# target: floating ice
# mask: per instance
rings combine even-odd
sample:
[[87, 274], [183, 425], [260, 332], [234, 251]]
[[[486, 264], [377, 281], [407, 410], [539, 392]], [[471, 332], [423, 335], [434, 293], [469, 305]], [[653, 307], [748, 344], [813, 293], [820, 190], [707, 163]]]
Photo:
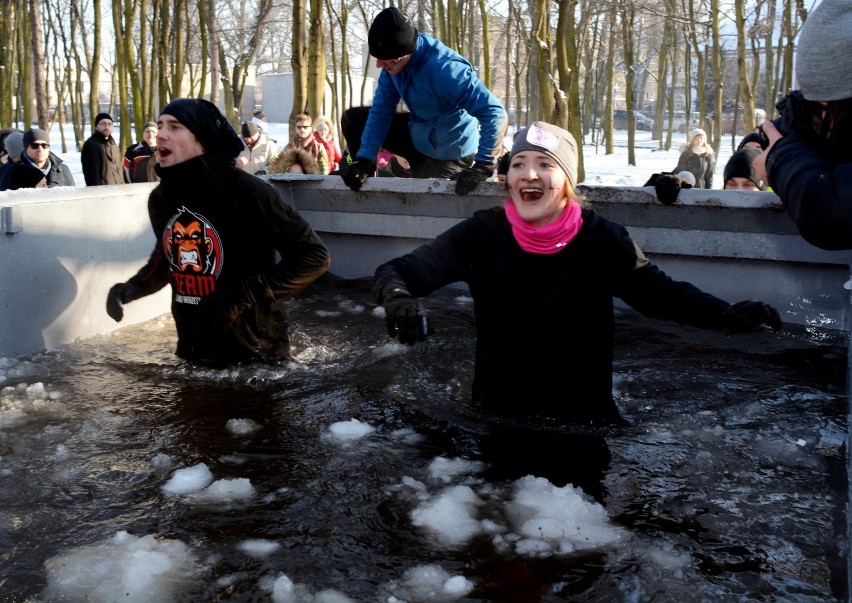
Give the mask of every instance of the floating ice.
[[268, 590], [272, 591], [272, 599], [273, 603], [305, 603], [309, 601], [313, 603], [354, 603], [351, 599], [337, 591], [329, 589], [324, 590], [312, 595], [304, 585], [294, 583], [288, 576], [283, 574], [273, 581], [266, 580], [262, 582], [262, 586]]
[[213, 476], [206, 464], [200, 463], [191, 467], [177, 470], [166, 484], [162, 486], [162, 490], [166, 495], [175, 496], [190, 494], [201, 490], [210, 484], [213, 480]]
[[624, 532], [610, 524], [606, 511], [601, 505], [587, 499], [580, 490], [570, 485], [558, 488], [542, 477], [526, 476], [514, 482], [514, 497], [506, 506], [506, 515], [512, 528], [522, 538], [515, 544], [516, 552], [537, 556], [569, 553], [577, 549], [594, 548], [619, 542], [624, 536]]
[[151, 535], [135, 537], [123, 530], [105, 541], [72, 549], [45, 561], [48, 583], [43, 598], [47, 600], [106, 602], [147, 603], [153, 601], [170, 601], [181, 600], [182, 596], [203, 571], [191, 549], [180, 540], [158, 540]]
[[226, 424], [226, 429], [230, 432], [236, 435], [248, 435], [261, 429], [263, 427], [252, 419], [239, 419], [229, 419]]
[[375, 428], [354, 418], [347, 421], [336, 422], [329, 426], [328, 433], [334, 439], [345, 442], [349, 442], [357, 440], [375, 431]]
[[263, 558], [268, 556], [280, 548], [280, 544], [274, 541], [263, 539], [248, 539], [241, 542], [237, 545], [238, 549], [247, 555], [254, 558]]
[[413, 524], [426, 529], [440, 538], [442, 542], [451, 545], [461, 544], [483, 531], [482, 525], [476, 517], [477, 508], [485, 504], [469, 486], [458, 485], [447, 488], [413, 510], [411, 514]]
[[194, 493], [188, 497], [187, 502], [194, 503], [231, 502], [249, 500], [255, 496], [255, 490], [248, 478], [236, 478], [234, 479], [222, 479], [214, 482], [202, 490]]
[[462, 575], [452, 576], [439, 565], [429, 565], [419, 566], [406, 570], [401, 581], [392, 583], [388, 587], [392, 594], [387, 599], [388, 603], [400, 603], [410, 601], [426, 602], [441, 601], [450, 601], [464, 597], [473, 590], [474, 584]]
[[437, 457], [429, 464], [429, 473], [432, 478], [448, 482], [453, 478], [459, 475], [481, 472], [484, 468], [484, 463], [477, 461], [471, 461], [459, 458], [449, 459], [442, 457]]

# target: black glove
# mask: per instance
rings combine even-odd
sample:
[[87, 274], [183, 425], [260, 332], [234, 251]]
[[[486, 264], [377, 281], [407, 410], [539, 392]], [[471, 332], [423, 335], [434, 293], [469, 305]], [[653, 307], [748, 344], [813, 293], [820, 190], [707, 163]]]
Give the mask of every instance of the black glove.
[[657, 198], [662, 204], [667, 205], [674, 204], [677, 200], [678, 195], [681, 188], [693, 188], [690, 184], [675, 174], [668, 173], [658, 174], [654, 181], [654, 185]]
[[753, 300], [747, 300], [733, 304], [721, 314], [719, 324], [722, 329], [731, 333], [740, 333], [753, 330], [761, 325], [765, 325], [775, 331], [779, 331], [783, 325], [777, 310], [765, 303]]
[[397, 338], [402, 343], [412, 345], [419, 341], [424, 341], [431, 332], [428, 325], [427, 313], [417, 298], [405, 293], [398, 293], [394, 297], [386, 298], [383, 305], [385, 310], [387, 330], [390, 337]]
[[493, 166], [478, 162], [475, 162], [472, 167], [463, 170], [453, 175], [450, 180], [456, 180], [456, 193], [459, 195], [465, 195], [475, 189], [479, 183], [486, 180], [492, 176], [494, 170]]
[[360, 190], [361, 186], [369, 176], [374, 175], [376, 170], [375, 165], [370, 159], [358, 158], [351, 164], [340, 169], [340, 174], [344, 182], [351, 190], [356, 192]]
[[131, 282], [115, 284], [110, 290], [107, 297], [106, 306], [107, 313], [115, 322], [120, 322], [123, 318], [123, 305], [141, 297], [141, 293], [138, 287]]

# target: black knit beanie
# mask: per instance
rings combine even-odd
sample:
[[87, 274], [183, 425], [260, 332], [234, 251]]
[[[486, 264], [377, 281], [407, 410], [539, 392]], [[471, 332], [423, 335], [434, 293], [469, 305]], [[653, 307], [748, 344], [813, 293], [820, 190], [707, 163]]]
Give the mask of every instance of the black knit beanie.
[[97, 114], [93, 123], [94, 126], [97, 127], [101, 120], [105, 119], [109, 119], [110, 121], [114, 121], [110, 115], [111, 114], [104, 112], [100, 112], [102, 113]]
[[204, 149], [206, 154], [218, 156], [228, 161], [234, 161], [244, 148], [242, 141], [226, 118], [214, 104], [204, 99], [180, 98], [174, 100], [162, 109], [161, 115], [166, 114], [173, 116], [195, 136]]
[[745, 145], [751, 142], [755, 142], [759, 144], [763, 145], [763, 138], [760, 133], [756, 132], [750, 132], [743, 137], [739, 144], [737, 149], [738, 151], [746, 148]]
[[381, 11], [375, 18], [368, 32], [368, 43], [370, 55], [378, 59], [385, 60], [398, 58], [412, 53], [416, 50], [419, 32], [407, 18], [395, 7], [390, 7]]
[[736, 177], [746, 178], [751, 181], [761, 190], [766, 190], [764, 183], [756, 177], [752, 164], [755, 158], [761, 154], [761, 150], [754, 148], [748, 147], [735, 152], [730, 158], [724, 169], [724, 180], [726, 183], [728, 179]]

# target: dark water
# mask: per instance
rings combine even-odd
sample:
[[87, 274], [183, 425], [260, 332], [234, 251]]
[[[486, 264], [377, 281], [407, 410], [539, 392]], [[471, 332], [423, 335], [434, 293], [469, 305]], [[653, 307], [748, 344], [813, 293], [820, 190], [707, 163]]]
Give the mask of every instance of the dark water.
[[[269, 580], [284, 574], [313, 594], [330, 588], [354, 601], [406, 600], [406, 590], [395, 589], [410, 568], [432, 564], [475, 585], [463, 599], [505, 601], [827, 601], [846, 597], [845, 342], [825, 331], [794, 329], [730, 337], [626, 315], [618, 316], [615, 394], [629, 425], [596, 438], [546, 423], [507, 426], [468, 406], [474, 335], [470, 303], [445, 290], [429, 299], [438, 333], [414, 349], [389, 344], [365, 281], [326, 281], [287, 303], [296, 362], [277, 368], [255, 366], [226, 371], [200, 370], [175, 359], [173, 325], [169, 316], [24, 360], [0, 362], [3, 389], [0, 407], [0, 594], [4, 600], [74, 600], [47, 592], [47, 561], [78, 547], [107, 541], [118, 532], [184, 542], [193, 551], [195, 567], [174, 597], [186, 601], [270, 601]], [[449, 547], [413, 524], [411, 513], [418, 500], [401, 485], [407, 477], [429, 485], [428, 466], [438, 456], [484, 461], [486, 469], [467, 482], [482, 491], [499, 492], [524, 473], [572, 481], [601, 502], [610, 521], [626, 535], [618, 544], [534, 558], [498, 548], [486, 534]], [[249, 501], [191, 505], [160, 490], [176, 468], [205, 463], [218, 479], [248, 478], [256, 493]], [[376, 428], [369, 436], [345, 446], [328, 438], [329, 425], [354, 418]], [[274, 541], [282, 547], [259, 560], [240, 552], [237, 545], [250, 537]], [[228, 431], [225, 423], [234, 418], [254, 420], [261, 429], [246, 436]], [[408, 595], [408, 600], [455, 600], [447, 593], [431, 597]]]

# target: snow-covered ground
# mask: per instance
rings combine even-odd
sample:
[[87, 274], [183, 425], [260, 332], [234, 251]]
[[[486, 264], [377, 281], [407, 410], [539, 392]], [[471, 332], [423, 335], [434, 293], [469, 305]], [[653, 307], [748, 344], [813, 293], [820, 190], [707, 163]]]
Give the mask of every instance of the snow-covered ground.
[[[615, 131], [615, 152], [609, 156], [605, 154], [603, 145], [584, 144], [583, 149], [586, 176], [585, 183], [599, 185], [622, 186], [642, 186], [651, 174], [674, 170], [679, 156], [679, 147], [687, 142], [685, 134], [674, 134], [672, 148], [667, 151], [659, 149], [659, 141], [651, 140], [651, 131], [637, 131], [635, 135], [635, 153], [636, 165], [632, 166], [627, 164], [627, 130]], [[69, 153], [61, 153], [61, 135], [57, 124], [51, 131], [51, 139], [52, 151], [61, 157], [71, 170], [77, 184], [82, 186], [84, 182], [79, 155], [69, 143]], [[724, 136], [716, 166], [714, 188], [722, 188], [722, 174], [726, 163], [732, 152], [731, 136]], [[270, 123], [267, 127], [270, 137], [276, 140], [281, 148], [289, 141], [289, 128], [287, 123]], [[70, 139], [72, 135], [71, 129], [66, 126], [66, 139]], [[511, 135], [506, 140], [506, 148], [511, 148]], [[113, 136], [118, 139], [117, 127]]]

